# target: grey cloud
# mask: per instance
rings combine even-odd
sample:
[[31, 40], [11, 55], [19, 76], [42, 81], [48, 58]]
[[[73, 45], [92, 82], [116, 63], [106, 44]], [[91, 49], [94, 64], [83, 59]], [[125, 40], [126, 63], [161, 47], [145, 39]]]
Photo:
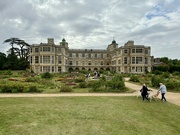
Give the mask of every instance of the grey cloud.
[[[150, 45], [152, 48], [152, 55], [161, 55], [158, 51], [162, 48], [165, 50], [170, 50], [170, 47], [175, 45], [178, 47], [179, 40], [178, 36], [179, 30], [179, 17], [180, 6], [179, 1], [174, 0], [172, 3], [162, 0], [158, 0], [154, 1], [148, 0], [142, 2], [142, 0], [130, 0], [126, 1], [122, 0], [111, 0], [113, 1], [95, 0], [13, 0], [0, 0], [0, 22], [1, 35], [0, 39], [1, 43], [6, 39], [12, 37], [17, 37], [25, 40], [31, 44], [43, 42], [47, 42], [48, 37], [54, 38], [56, 43], [60, 42], [62, 37], [65, 37], [70, 47], [77, 48], [99, 48], [104, 49], [112, 42], [113, 36], [120, 47], [129, 40], [134, 40], [136, 44], [141, 44]], [[167, 14], [170, 19], [166, 21], [162, 19], [149, 21], [148, 19], [144, 19], [148, 13], [152, 13], [154, 11], [154, 7], [159, 3], [163, 3], [163, 11], [171, 10], [171, 12]], [[8, 49], [8, 47], [4, 48], [4, 44], [0, 45], [0, 50], [4, 51]], [[168, 53], [167, 56], [174, 57], [173, 55]], [[165, 51], [161, 54], [165, 56]]]

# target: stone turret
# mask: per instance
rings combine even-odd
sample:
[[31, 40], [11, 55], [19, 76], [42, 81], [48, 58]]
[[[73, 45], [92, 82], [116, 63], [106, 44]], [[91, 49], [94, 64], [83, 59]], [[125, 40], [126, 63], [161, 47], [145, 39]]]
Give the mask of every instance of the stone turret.
[[66, 70], [66, 62], [68, 51], [69, 47], [68, 49], [68, 44], [64, 38], [63, 38], [61, 43], [60, 41], [61, 53], [61, 58], [62, 62], [61, 67], [62, 72], [65, 72]]
[[60, 41], [60, 45], [63, 47], [68, 48], [68, 44], [64, 38], [63, 38], [61, 43]]
[[108, 44], [107, 50], [112, 51], [117, 48], [118, 48], [118, 45], [114, 39], [113, 40], [112, 42], [109, 46]]

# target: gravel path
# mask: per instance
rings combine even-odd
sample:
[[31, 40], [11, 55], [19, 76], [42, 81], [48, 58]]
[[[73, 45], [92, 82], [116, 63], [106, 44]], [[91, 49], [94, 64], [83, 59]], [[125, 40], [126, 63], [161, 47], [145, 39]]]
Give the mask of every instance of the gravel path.
[[[126, 87], [136, 90], [135, 92], [131, 93], [68, 93], [52, 94], [45, 94], [41, 93], [40, 95], [39, 93], [31, 94], [33, 93], [29, 94], [25, 93], [13, 94], [0, 94], [0, 98], [7, 97], [56, 97], [73, 96], [77, 96], [75, 97], [80, 96], [137, 96], [138, 91], [140, 90], [142, 86], [141, 86], [127, 82], [125, 82]], [[180, 93], [177, 93], [167, 92], [167, 94], [165, 95], [168, 102], [175, 104], [179, 106], [180, 106]], [[158, 91], [155, 89], [150, 89], [153, 90], [153, 94], [154, 94]], [[161, 95], [159, 95], [158, 98], [161, 98]]]

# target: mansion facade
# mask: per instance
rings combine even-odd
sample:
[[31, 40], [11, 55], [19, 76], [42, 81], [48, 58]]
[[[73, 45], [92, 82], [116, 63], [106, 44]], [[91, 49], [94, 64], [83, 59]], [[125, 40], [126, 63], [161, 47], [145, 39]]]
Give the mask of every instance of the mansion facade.
[[48, 39], [47, 43], [33, 44], [30, 48], [30, 68], [36, 73], [41, 73], [48, 72], [53, 73], [73, 71], [78, 71], [82, 70], [93, 71], [105, 70], [114, 71], [121, 73], [141, 73], [150, 72], [152, 68], [152, 63], [153, 61], [151, 55], [151, 49], [149, 46], [139, 45], [134, 45], [134, 41], [128, 41], [128, 42], [123, 45], [125, 46], [118, 47], [118, 45], [114, 39], [111, 44], [108, 45], [106, 49], [69, 49], [68, 44], [64, 38], [62, 40], [59, 45], [55, 45], [54, 40], [55, 39], [49, 38]]

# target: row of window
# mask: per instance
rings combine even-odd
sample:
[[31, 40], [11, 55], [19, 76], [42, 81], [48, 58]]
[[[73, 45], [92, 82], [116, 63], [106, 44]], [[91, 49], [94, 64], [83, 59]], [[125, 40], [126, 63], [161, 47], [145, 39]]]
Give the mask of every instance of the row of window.
[[[81, 63], [82, 66], [90, 65], [88, 66], [93, 65], [97, 65], [95, 66], [100, 65], [104, 65], [105, 64], [104, 61], [100, 61], [100, 63], [97, 61], [92, 62], [94, 61], [82, 61], [82, 65]], [[71, 66], [74, 65], [78, 66], [79, 65], [79, 61], [76, 61], [74, 64], [73, 61], [69, 61], [69, 65]], [[106, 65], [109, 65], [110, 63], [111, 62], [107, 62]]]
[[[143, 49], [131, 49], [131, 53], [143, 53]], [[112, 56], [118, 56], [116, 55], [121, 54], [121, 50], [114, 52]], [[128, 49], [124, 49], [124, 54], [128, 54], [129, 49], [128, 51]], [[144, 54], [148, 54], [148, 50], [144, 50]]]
[[[96, 54], [88, 53], [90, 54], [81, 53], [83, 54], [75, 53], [70, 53], [70, 55], [68, 56], [73, 57], [81, 57], [79, 56], [85, 57], [92, 58], [90, 57], [99, 58], [104, 58], [105, 55], [101, 54]], [[134, 53], [143, 53], [143, 49], [132, 49], [131, 52]], [[128, 50], [126, 49], [124, 49], [124, 53], [127, 54], [128, 52]], [[144, 53], [147, 54], [148, 54], [148, 50], [145, 50]], [[114, 52], [114, 56], [118, 55], [116, 54], [118, 53]], [[107, 57], [110, 57], [109, 53], [108, 55], [107, 53]], [[119, 53], [120, 55], [120, 50]]]
[[[40, 52], [54, 52], [55, 51], [55, 47], [35, 47], [34, 50], [34, 52], [37, 52], [35, 53]], [[61, 48], [57, 48], [57, 50], [60, 54], [61, 51]], [[33, 48], [31, 48], [31, 52], [32, 54], [32, 50]]]
[[[137, 72], [144, 72], [143, 69], [143, 67], [132, 67], [130, 72], [134, 73]], [[145, 67], [145, 70], [147, 70], [147, 67]]]
[[[43, 63], [46, 64], [54, 64], [55, 63], [54, 60], [54, 56], [50, 57], [52, 56], [35, 56], [35, 64]], [[89, 62], [85, 61], [82, 61], [82, 65], [84, 66], [85, 65], [91, 65], [94, 63], [91, 61], [87, 61]], [[61, 64], [62, 60], [61, 62], [61, 56], [58, 56], [58, 64]], [[95, 60], [94, 65], [99, 65], [99, 63], [100, 62], [96, 61]], [[69, 61], [69, 65], [74, 65], [73, 62], [74, 61]], [[104, 62], [102, 61], [101, 60], [100, 65], [104, 65]], [[79, 63], [77, 60], [75, 65], [79, 65]], [[31, 55], [31, 63], [33, 63], [33, 60]], [[111, 63], [108, 62], [105, 64], [109, 65]], [[40, 62], [39, 60], [40, 57]]]
[[[148, 71], [148, 67], [135, 67], [127, 68], [129, 67], [124, 67], [124, 72], [128, 73], [126, 72], [136, 73], [140, 73], [146, 71]], [[120, 71], [120, 67], [119, 66], [118, 71]]]
[[[54, 56], [50, 57], [51, 56], [35, 56], [35, 62], [36, 64], [41, 63], [48, 64], [52, 63], [53, 64], [55, 63], [54, 58]], [[144, 58], [144, 63], [143, 61], [143, 57], [132, 57], [131, 60], [131, 64], [148, 64], [148, 59], [146, 58]], [[104, 65], [104, 61], [100, 61], [100, 63], [97, 61], [87, 61], [89, 62], [85, 61], [82, 61], [82, 65], [84, 66], [85, 65], [97, 65], [101, 64], [99, 65]], [[79, 65], [79, 61], [76, 61], [75, 64], [73, 64], [73, 61], [69, 61], [69, 65], [76, 65], [78, 66]], [[58, 64], [61, 64], [62, 63], [61, 58], [61, 56], [58, 56]], [[126, 57], [124, 57], [124, 64], [128, 64], [128, 58]], [[113, 62], [112, 60], [112, 65], [116, 65], [116, 60], [114, 60]], [[118, 64], [121, 64], [121, 60], [118, 60]], [[111, 62], [107, 62], [106, 65], [109, 65], [110, 63]], [[32, 56], [31, 59], [31, 64], [33, 60], [32, 61]], [[40, 62], [39, 60], [40, 57]]]
[[[53, 66], [39, 66], [41, 67], [35, 66], [35, 72], [38, 73], [40, 69], [40, 72], [43, 72], [41, 73], [46, 72], [55, 72], [55, 67]], [[58, 67], [58, 72], [61, 72], [61, 67]]]
[[[36, 64], [41, 63], [50, 64], [50, 63], [54, 64], [55, 63], [54, 58], [54, 56], [35, 56], [35, 62]], [[61, 64], [62, 60], [61, 62], [61, 56], [58, 56], [58, 64]], [[31, 55], [31, 64], [33, 62], [32, 57]], [[40, 57], [40, 62], [39, 60]]]
[[106, 57], [104, 54], [100, 54], [94, 53], [96, 54], [88, 53], [81, 53], [83, 54], [79, 53], [71, 53], [70, 52], [69, 57], [78, 57], [76, 58], [81, 57], [85, 57], [92, 58], [92, 57], [96, 58], [100, 58], [109, 57], [109, 54], [106, 54]]
[[[142, 63], [147, 64], [148, 64], [148, 58], [145, 57], [144, 59], [144, 63], [143, 61], [143, 57], [132, 57], [131, 64], [144, 64]], [[124, 64], [128, 64], [128, 58], [126, 57], [124, 57]]]
[[[143, 53], [143, 50], [144, 49], [139, 49], [135, 48], [137, 49], [131, 49], [131, 53]], [[146, 49], [144, 52], [146, 54], [148, 54], [148, 50]], [[127, 51], [129, 50], [124, 50], [124, 53], [129, 53]]]
[[[81, 55], [78, 53], [70, 53], [69, 56], [72, 57], [78, 57], [82, 56], [83, 57], [87, 57], [92, 58], [90, 57], [98, 58], [102, 58], [105, 56], [102, 54], [94, 54], [90, 53], [88, 54], [82, 53]], [[37, 47], [33, 49], [36, 49], [33, 51], [38, 52], [39, 52], [39, 48], [40, 49], [41, 52], [51, 52], [52, 51], [53, 53], [55, 48], [53, 47], [40, 47], [40, 48]], [[144, 49], [140, 49], [134, 48], [135, 49], [131, 49], [131, 53], [143, 53], [143, 50]], [[127, 54], [128, 52], [128, 50], [126, 49], [124, 49], [124, 54]], [[57, 48], [57, 50], [60, 54], [61, 51], [61, 48]], [[144, 50], [144, 53], [147, 54], [148, 54], [148, 50], [146, 50], [148, 49]], [[114, 52], [114, 57], [117, 53], [118, 52]], [[119, 55], [121, 51], [122, 50], [119, 50]], [[109, 54], [107, 54], [107, 57], [109, 57]], [[31, 47], [31, 51], [32, 53], [32, 49]]]
[[[38, 73], [40, 69], [41, 74], [42, 73], [45, 72], [56, 72], [55, 69], [55, 67], [53, 66], [39, 66], [41, 67], [35, 66], [35, 72]], [[134, 73], [139, 72], [143, 72], [148, 70], [148, 67], [131, 67], [130, 70], [130, 72]], [[61, 72], [61, 68], [59, 65], [57, 70], [59, 71], [57, 72]], [[118, 69], [119, 73], [121, 70], [120, 66]], [[126, 69], [127, 71], [127, 67], [124, 68], [125, 72], [127, 72]], [[83, 69], [85, 69], [84, 67]]]

